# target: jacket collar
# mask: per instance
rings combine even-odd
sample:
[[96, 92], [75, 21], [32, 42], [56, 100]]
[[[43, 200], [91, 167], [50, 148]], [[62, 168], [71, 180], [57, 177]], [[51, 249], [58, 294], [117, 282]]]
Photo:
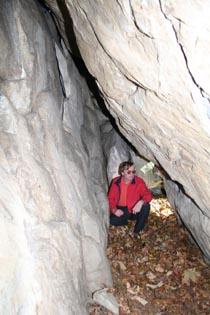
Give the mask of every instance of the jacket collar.
[[[116, 180], [115, 184], [119, 186], [121, 182], [122, 178], [122, 176], [118, 176], [120, 177]], [[136, 183], [135, 176], [134, 177], [131, 183], [131, 184], [135, 184]]]

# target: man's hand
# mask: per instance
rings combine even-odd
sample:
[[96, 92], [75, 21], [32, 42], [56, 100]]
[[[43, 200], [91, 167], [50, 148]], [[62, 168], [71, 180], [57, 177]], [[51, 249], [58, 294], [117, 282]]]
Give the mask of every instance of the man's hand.
[[140, 212], [142, 207], [144, 203], [144, 201], [143, 200], [139, 200], [135, 205], [132, 210], [133, 214], [139, 213]]
[[124, 213], [121, 209], [117, 209], [112, 213], [118, 217], [122, 216]]

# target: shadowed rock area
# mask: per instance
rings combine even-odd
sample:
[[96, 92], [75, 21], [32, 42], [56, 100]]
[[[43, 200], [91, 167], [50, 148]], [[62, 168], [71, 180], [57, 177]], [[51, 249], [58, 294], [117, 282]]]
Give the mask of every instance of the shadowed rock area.
[[[166, 193], [170, 203], [206, 258], [210, 261], [210, 210], [209, 205], [210, 189], [209, 185], [210, 171], [210, 104], [209, 100], [210, 58], [203, 59], [210, 54], [210, 22], [208, 14], [210, 7], [209, 1], [152, 1], [120, 0], [116, 1], [48, 0], [38, 2], [34, 0], [0, 0], [0, 81], [1, 85], [0, 102], [0, 218], [1, 232], [0, 259], [1, 263], [0, 276], [1, 301], [0, 314], [5, 315], [60, 315], [88, 314], [87, 304], [94, 292], [112, 285], [111, 271], [106, 255], [108, 220], [109, 211], [106, 195], [108, 185], [120, 160], [131, 157], [138, 160], [136, 153], [155, 164], [164, 180]], [[73, 61], [81, 59], [87, 68], [98, 89], [99, 99], [76, 67]], [[119, 135], [102, 110], [102, 102], [123, 137]]]

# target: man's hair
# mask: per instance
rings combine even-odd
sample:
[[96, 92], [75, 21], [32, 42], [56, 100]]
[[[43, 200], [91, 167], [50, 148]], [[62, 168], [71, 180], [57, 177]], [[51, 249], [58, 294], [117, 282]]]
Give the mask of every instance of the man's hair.
[[131, 161], [123, 161], [125, 162], [121, 162], [118, 169], [118, 174], [121, 175], [121, 173], [125, 170], [129, 169], [130, 167], [134, 165], [135, 164]]

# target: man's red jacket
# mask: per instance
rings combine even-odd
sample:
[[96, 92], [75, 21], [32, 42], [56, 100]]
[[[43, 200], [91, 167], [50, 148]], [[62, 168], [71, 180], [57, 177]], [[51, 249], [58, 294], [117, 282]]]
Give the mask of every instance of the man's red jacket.
[[[149, 203], [152, 199], [152, 195], [145, 183], [144, 180], [136, 176], [135, 176], [130, 184], [129, 184], [127, 192], [127, 203], [128, 211], [132, 213], [132, 209], [137, 202], [142, 199], [144, 200], [144, 203]], [[122, 179], [122, 176], [115, 177], [112, 181], [108, 194], [109, 206], [111, 214], [118, 204], [119, 199], [120, 195], [120, 183]]]

